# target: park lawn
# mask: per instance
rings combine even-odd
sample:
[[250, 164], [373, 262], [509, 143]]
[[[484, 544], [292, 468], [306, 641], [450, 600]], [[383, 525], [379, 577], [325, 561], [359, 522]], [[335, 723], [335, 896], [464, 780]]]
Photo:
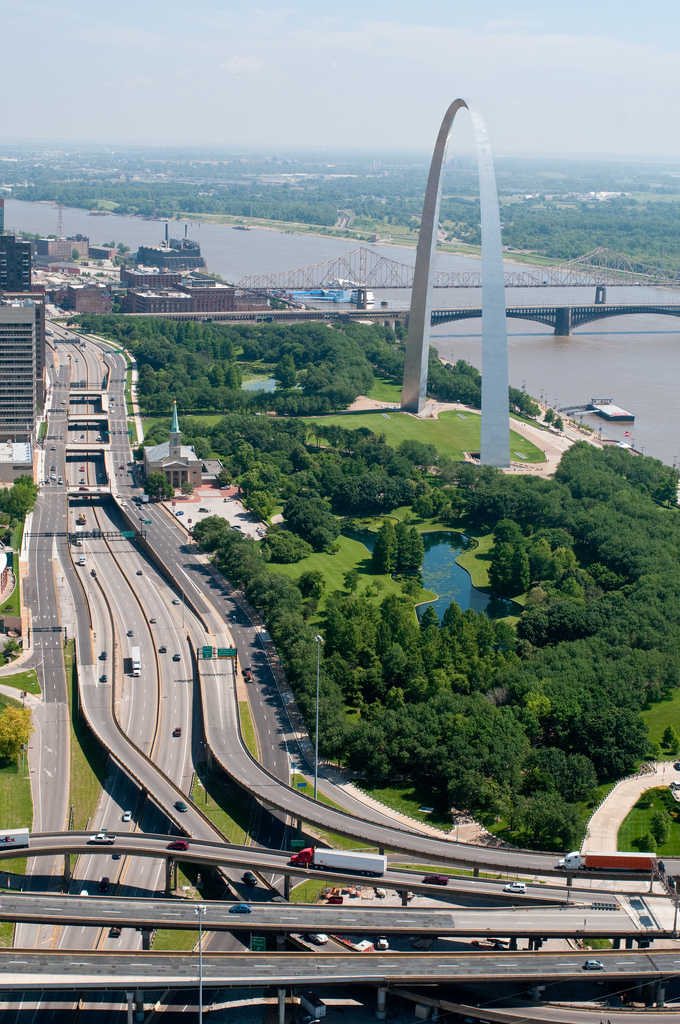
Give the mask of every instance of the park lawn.
[[[364, 544], [357, 540], [340, 535], [337, 540], [339, 550], [334, 555], [324, 552], [314, 553], [296, 563], [282, 564], [272, 562], [268, 563], [268, 571], [286, 574], [295, 581], [307, 570], [317, 570], [322, 573], [326, 588], [325, 593], [344, 589], [343, 575], [350, 570], [355, 569], [360, 573], [360, 590], [370, 587], [378, 580], [381, 588], [380, 598], [389, 593], [402, 594], [401, 586], [388, 575], [379, 575], [372, 572], [372, 556]], [[422, 588], [417, 599], [418, 603], [435, 599], [436, 595]]]
[[[153, 951], [186, 952], [191, 952], [198, 945], [199, 931], [180, 929], [159, 929], [155, 933], [152, 945]], [[204, 933], [204, 950], [206, 937]]]
[[[25, 754], [20, 754], [16, 762], [0, 765], [0, 820], [6, 828], [32, 828], [33, 811], [29, 769]], [[12, 858], [5, 860], [0, 859], [0, 871], [16, 875], [24, 874], [26, 869], [26, 858]], [[20, 707], [21, 703], [3, 695], [0, 699], [0, 712], [9, 706]], [[6, 936], [6, 929], [0, 933], [0, 945]]]
[[[184, 423], [183, 429], [188, 432], [191, 424], [186, 421], [199, 421], [203, 424], [213, 427], [225, 417], [226, 413], [219, 414], [192, 414], [184, 416], [180, 415], [180, 427]], [[150, 433], [155, 425], [159, 424], [169, 431], [172, 416], [168, 415], [161, 416], [157, 415], [144, 415], [143, 420], [145, 427], [145, 433]]]
[[77, 672], [74, 665], [73, 641], [68, 641], [64, 654], [71, 723], [70, 738], [70, 802], [74, 809], [72, 827], [76, 830], [83, 830], [94, 813], [105, 781], [108, 755], [88, 727], [83, 717], [79, 715]]
[[20, 616], [21, 612], [20, 607], [20, 591], [19, 568], [19, 555], [14, 551], [13, 558], [13, 567], [15, 582], [14, 590], [6, 602], [0, 608], [0, 614], [12, 616]]
[[249, 751], [255, 760], [259, 762], [259, 751], [256, 733], [251, 714], [249, 705], [247, 701], [238, 701], [239, 713], [240, 727], [243, 738]]
[[377, 401], [400, 403], [402, 390], [401, 386], [398, 382], [391, 378], [386, 376], [375, 374], [373, 387], [368, 392], [366, 397], [370, 398]]
[[206, 763], [198, 763], [192, 794], [192, 799], [200, 809], [232, 843], [239, 845], [247, 845], [249, 841], [248, 827], [252, 817], [250, 808], [240, 801], [235, 785], [214, 776], [205, 776]]
[[[639, 847], [634, 845], [635, 841], [649, 832], [650, 821], [654, 812], [660, 810], [666, 810], [666, 806], [662, 798], [660, 789], [656, 788], [646, 791], [621, 824], [618, 834], [618, 850], [623, 851], [637, 851]], [[671, 827], [671, 833], [668, 841], [657, 848], [659, 856], [677, 856], [680, 852], [680, 822], [673, 820]], [[652, 801], [650, 806], [639, 806], [647, 801]]]
[[32, 694], [38, 695], [42, 692], [37, 681], [37, 676], [35, 670], [28, 670], [26, 671], [20, 671], [10, 676], [6, 676], [0, 677], [1, 684], [23, 690]]
[[[680, 735], [680, 687], [676, 687], [670, 693], [670, 700], [662, 700], [642, 712], [642, 716], [647, 726], [651, 740], [660, 743], [666, 727], [670, 725], [674, 727], [678, 735]], [[670, 758], [672, 756], [666, 749], [662, 756]]]
[[[399, 812], [421, 822], [429, 824], [444, 831], [450, 831], [452, 826], [450, 813], [446, 809], [436, 807], [433, 803], [431, 791], [425, 788], [420, 788], [417, 784], [409, 783], [393, 786], [373, 785], [363, 780], [355, 784], [374, 799]], [[433, 813], [427, 813], [420, 810], [420, 806], [433, 806]]]
[[456, 557], [456, 561], [470, 574], [473, 586], [479, 589], [487, 589], [489, 585], [489, 570], [491, 562], [491, 550], [494, 544], [494, 539], [492, 533], [472, 538], [478, 542]]
[[[349, 430], [367, 427], [377, 435], [384, 434], [388, 444], [396, 447], [404, 440], [415, 440], [435, 446], [439, 454], [461, 462], [465, 452], [479, 451], [481, 415], [477, 413], [466, 412], [460, 414], [452, 410], [441, 412], [438, 419], [423, 420], [409, 414], [399, 412], [379, 413], [362, 413], [305, 418], [312, 436], [314, 423], [337, 425]], [[544, 453], [529, 441], [510, 430], [510, 446], [511, 458], [517, 462], [517, 451], [526, 456], [526, 463], [538, 463], [546, 461]]]

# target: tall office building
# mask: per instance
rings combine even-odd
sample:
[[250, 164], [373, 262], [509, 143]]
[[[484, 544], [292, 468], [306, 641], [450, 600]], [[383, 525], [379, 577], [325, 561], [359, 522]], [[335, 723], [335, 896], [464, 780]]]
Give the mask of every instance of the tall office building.
[[36, 382], [36, 315], [35, 302], [29, 298], [19, 300], [0, 300], [0, 441], [20, 442], [34, 439], [37, 397]]
[[25, 292], [31, 292], [31, 242], [23, 241], [10, 234], [0, 234], [0, 291]]

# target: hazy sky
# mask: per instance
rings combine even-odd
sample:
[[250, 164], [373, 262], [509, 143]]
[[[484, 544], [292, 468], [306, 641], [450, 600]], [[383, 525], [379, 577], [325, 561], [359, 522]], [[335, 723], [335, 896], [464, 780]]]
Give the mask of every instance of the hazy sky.
[[[653, 155], [680, 157], [680, 2], [672, 0], [643, 4], [629, 0], [367, 0], [279, 2], [261, 0], [250, 6], [240, 0], [64, 0], [42, 3], [31, 0], [0, 0], [3, 84], [15, 83], [14, 103], [5, 91], [0, 132], [6, 140], [212, 143], [264, 153], [312, 147], [431, 150], [441, 117], [450, 101], [460, 95], [474, 99], [486, 119], [494, 152]], [[468, 130], [458, 130], [459, 145], [469, 147]]]

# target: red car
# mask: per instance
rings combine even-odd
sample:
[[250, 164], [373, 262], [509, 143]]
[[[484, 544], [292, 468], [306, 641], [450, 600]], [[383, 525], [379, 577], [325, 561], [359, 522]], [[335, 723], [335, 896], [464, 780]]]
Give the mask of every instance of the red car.
[[182, 730], [180, 726], [174, 728], [173, 733], [172, 732], [173, 737], [180, 737], [182, 732]]
[[430, 884], [444, 886], [448, 885], [449, 876], [438, 874], [428, 874], [423, 879], [423, 884]]
[[327, 898], [327, 905], [343, 905], [343, 897], [338, 895], [332, 895]]
[[187, 851], [189, 848], [189, 842], [183, 839], [179, 839], [170, 843], [167, 848], [174, 850]]

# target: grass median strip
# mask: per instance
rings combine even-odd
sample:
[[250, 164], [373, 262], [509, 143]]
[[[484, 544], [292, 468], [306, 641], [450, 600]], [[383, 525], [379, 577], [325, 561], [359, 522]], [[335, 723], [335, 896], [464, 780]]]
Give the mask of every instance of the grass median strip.
[[244, 845], [248, 840], [248, 828], [251, 817], [250, 809], [241, 800], [235, 785], [223, 777], [219, 777], [215, 774], [206, 776], [205, 770], [206, 766], [204, 761], [197, 766], [197, 772], [192, 793], [192, 799], [200, 809], [227, 837], [233, 844]]
[[259, 762], [259, 754], [257, 738], [251, 714], [249, 705], [247, 701], [238, 701], [240, 726], [243, 738], [249, 751], [255, 760]]
[[[6, 828], [32, 827], [33, 810], [29, 770], [26, 755], [23, 751], [15, 761], [0, 760], [0, 820]], [[0, 860], [0, 887], [17, 887], [17, 883], [12, 884], [11, 875], [24, 875], [26, 868], [26, 858]], [[20, 707], [21, 703], [3, 695], [0, 699], [0, 713], [8, 707]], [[0, 945], [6, 933], [5, 929], [0, 931]]]
[[76, 830], [83, 830], [93, 815], [99, 799], [106, 775], [107, 754], [89, 729], [85, 721], [79, 713], [79, 702], [77, 685], [77, 672], [74, 662], [73, 641], [68, 641], [64, 653], [64, 659], [69, 699], [71, 730], [70, 802], [74, 809], [72, 827]]

